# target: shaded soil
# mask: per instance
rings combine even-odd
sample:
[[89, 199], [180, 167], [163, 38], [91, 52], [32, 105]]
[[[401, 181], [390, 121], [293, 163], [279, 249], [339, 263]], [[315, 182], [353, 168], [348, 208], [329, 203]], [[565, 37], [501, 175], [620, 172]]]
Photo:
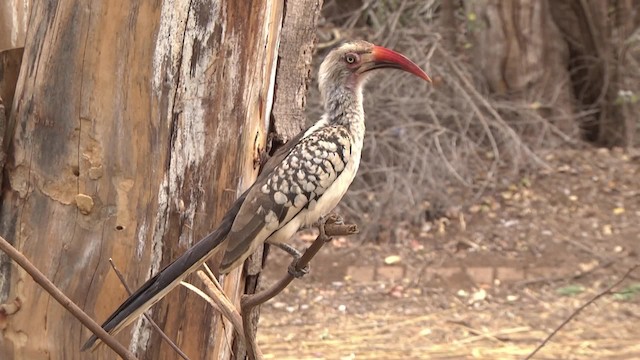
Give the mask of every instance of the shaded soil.
[[[338, 238], [324, 248], [313, 262], [309, 276], [295, 282], [279, 296], [263, 306], [258, 339], [266, 358], [281, 359], [522, 359], [579, 306], [615, 282], [631, 267], [640, 261], [640, 153], [590, 149], [557, 151], [543, 157], [549, 166], [485, 197], [466, 209], [447, 212], [448, 216], [415, 228], [397, 229], [394, 236], [398, 244], [361, 244], [356, 239]], [[640, 273], [639, 269], [607, 295], [588, 307], [573, 319], [534, 359], [640, 359]], [[272, 251], [265, 275], [266, 283], [273, 281], [286, 270], [289, 260], [277, 251]], [[315, 236], [311, 234], [301, 234], [295, 245], [303, 249]]]

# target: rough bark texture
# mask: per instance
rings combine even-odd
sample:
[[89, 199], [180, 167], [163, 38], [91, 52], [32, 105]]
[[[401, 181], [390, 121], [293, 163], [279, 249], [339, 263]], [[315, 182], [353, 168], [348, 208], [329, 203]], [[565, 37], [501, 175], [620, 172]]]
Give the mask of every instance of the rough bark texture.
[[0, 4], [0, 52], [9, 49], [23, 47], [27, 29], [30, 4], [31, 0], [3, 0]]
[[[13, 133], [13, 125], [7, 122], [10, 118], [11, 110], [17, 82], [21, 62], [23, 53], [23, 47], [0, 51], [0, 103], [3, 109], [2, 113], [0, 113], [0, 169], [3, 169], [6, 158], [6, 151], [9, 143], [4, 140], [10, 140], [9, 134]], [[0, 185], [2, 184], [2, 180], [0, 180]]]
[[305, 113], [304, 113], [306, 94], [312, 63], [312, 58], [315, 41], [315, 31], [320, 10], [322, 6], [322, 0], [297, 0], [295, 1], [286, 1], [285, 10], [286, 15], [283, 25], [283, 35], [278, 56], [278, 71], [276, 81], [275, 101], [273, 111], [275, 130], [280, 140], [285, 141], [291, 138], [303, 129], [305, 122]]
[[471, 33], [474, 39], [474, 61], [484, 77], [491, 91], [496, 94], [539, 104], [541, 115], [553, 122], [561, 131], [569, 135], [575, 133], [576, 128], [573, 118], [574, 109], [572, 91], [567, 70], [569, 56], [567, 47], [558, 28], [552, 20], [547, 0], [521, 0], [515, 1], [479, 0], [467, 3], [471, 12], [476, 15], [476, 20], [470, 24]]
[[[127, 296], [107, 263], [111, 256], [132, 286], [139, 285], [213, 228], [234, 198], [254, 180], [258, 155], [264, 145], [273, 88], [279, 30], [282, 23], [282, 2], [202, 0], [34, 2], [13, 114], [15, 123], [0, 216], [0, 233], [12, 242], [70, 298], [98, 320], [103, 320]], [[3, 259], [1, 265], [0, 302], [20, 302], [21, 310], [0, 320], [0, 359], [112, 359], [116, 356], [103, 346], [94, 353], [79, 353], [79, 347], [90, 334], [31, 280], [22, 270]], [[153, 317], [192, 359], [221, 359], [230, 358], [231, 330], [227, 323], [224, 335], [215, 313], [201, 299], [179, 288], [152, 309]], [[141, 359], [175, 359], [174, 353], [139, 320], [117, 337], [128, 344]], [[245, 289], [239, 270], [224, 279], [225, 290], [236, 299]]]
[[7, 115], [9, 114], [9, 110], [13, 101], [21, 63], [22, 62], [23, 48], [15, 48], [0, 52], [0, 95], [7, 106]]
[[[307, 89], [310, 77], [313, 48], [316, 41], [315, 31], [323, 0], [289, 0], [284, 2], [284, 15], [280, 37], [276, 77], [276, 85], [271, 118], [273, 122], [269, 132], [272, 141], [286, 142], [304, 128], [306, 118], [304, 112]], [[250, 294], [255, 293], [260, 284], [260, 273], [266, 259], [264, 249], [260, 249], [249, 260], [246, 267], [245, 280], [245, 293]], [[242, 359], [246, 357], [246, 350], [243, 343], [236, 340], [234, 347], [235, 358]], [[261, 308], [257, 306], [252, 311], [252, 323], [257, 327]]]

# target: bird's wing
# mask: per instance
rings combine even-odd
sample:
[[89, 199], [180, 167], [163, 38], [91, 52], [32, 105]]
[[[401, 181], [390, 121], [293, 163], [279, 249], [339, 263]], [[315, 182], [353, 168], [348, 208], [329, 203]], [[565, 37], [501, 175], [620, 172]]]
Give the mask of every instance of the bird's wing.
[[273, 168], [266, 170], [248, 192], [246, 201], [242, 204], [228, 237], [227, 248], [219, 270], [224, 273], [241, 263], [272, 234], [287, 224], [297, 215], [317, 200], [343, 171], [350, 156], [349, 132], [343, 127], [320, 127], [307, 134], [294, 144], [279, 162], [272, 163]]

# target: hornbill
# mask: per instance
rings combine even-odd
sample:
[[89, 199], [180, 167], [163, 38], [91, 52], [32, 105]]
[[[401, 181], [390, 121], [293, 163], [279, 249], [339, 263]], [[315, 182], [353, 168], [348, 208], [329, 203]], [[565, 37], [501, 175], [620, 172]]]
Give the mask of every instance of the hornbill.
[[[264, 242], [286, 248], [286, 243], [300, 228], [314, 223], [333, 209], [343, 197], [355, 176], [360, 162], [365, 126], [362, 89], [365, 83], [377, 69], [392, 68], [404, 70], [430, 82], [430, 78], [421, 68], [404, 56], [392, 50], [363, 41], [352, 41], [335, 48], [326, 57], [319, 68], [319, 87], [324, 104], [324, 112], [319, 121], [289, 141], [267, 161], [261, 173], [253, 185], [238, 198], [222, 219], [219, 227], [146, 282], [126, 300], [101, 326], [108, 332], [115, 335], [164, 296], [220, 249], [219, 244], [227, 244], [219, 269], [222, 274], [227, 273], [244, 262]], [[81, 349], [85, 350], [95, 345], [97, 339], [94, 334]]]

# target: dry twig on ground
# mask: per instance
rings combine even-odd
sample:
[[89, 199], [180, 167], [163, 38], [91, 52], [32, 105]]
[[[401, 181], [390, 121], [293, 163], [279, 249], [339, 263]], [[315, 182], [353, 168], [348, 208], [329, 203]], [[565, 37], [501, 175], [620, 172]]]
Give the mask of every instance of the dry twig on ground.
[[557, 333], [573, 319], [583, 310], [588, 306], [596, 301], [600, 298], [610, 293], [613, 289], [619, 285], [628, 278], [630, 274], [638, 268], [640, 268], [640, 263], [629, 268], [621, 278], [583, 304], [574, 311], [537, 346], [524, 360], [532, 359], [534, 355], [546, 345]]

